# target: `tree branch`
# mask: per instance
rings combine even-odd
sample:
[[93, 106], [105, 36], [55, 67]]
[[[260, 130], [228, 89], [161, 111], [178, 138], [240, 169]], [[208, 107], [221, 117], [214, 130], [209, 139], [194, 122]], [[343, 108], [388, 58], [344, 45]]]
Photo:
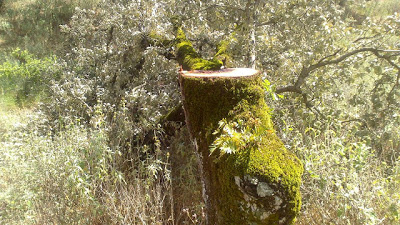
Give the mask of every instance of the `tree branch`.
[[289, 86], [284, 88], [281, 90], [275, 92], [278, 94], [284, 92], [290, 92], [297, 93], [301, 95], [303, 99], [303, 102], [307, 108], [308, 108], [315, 111], [316, 113], [324, 119], [326, 119], [326, 117], [313, 105], [311, 101], [308, 100], [308, 98], [307, 94], [303, 92], [300, 88], [296, 88], [295, 86]]
[[375, 38], [379, 36], [381, 34], [375, 34], [377, 35], [366, 37], [367, 36], [361, 37], [359, 38], [352, 42], [355, 43], [356, 43], [362, 40], [374, 39]]
[[276, 90], [275, 92], [278, 94], [286, 92], [291, 92], [300, 94], [302, 93], [301, 89], [296, 87], [293, 85], [291, 86], [287, 86]]
[[255, 26], [258, 27], [269, 25], [273, 25], [278, 23], [278, 19], [274, 18], [271, 19], [271, 20], [264, 22], [260, 23], [256, 23]]
[[321, 63], [325, 60], [332, 57], [337, 55], [339, 52], [343, 50], [343, 48], [341, 48], [335, 52], [334, 53], [327, 56], [326, 56], [320, 60], [319, 60], [317, 64], [320, 63]]
[[391, 60], [392, 55], [385, 55], [380, 53], [400, 52], [400, 50], [384, 50], [373, 48], [362, 48], [360, 49], [354, 50], [336, 58], [337, 59], [328, 60], [328, 59], [337, 55], [342, 49], [338, 50], [332, 54], [326, 56], [320, 60], [315, 64], [313, 64], [307, 67], [303, 66], [299, 75], [294, 85], [291, 85], [277, 89], [276, 92], [278, 94], [286, 92], [298, 93], [303, 96], [303, 101], [307, 108], [313, 109], [320, 115], [324, 117], [312, 104], [307, 98], [307, 94], [302, 91], [301, 87], [304, 83], [306, 79], [311, 73], [317, 69], [328, 65], [337, 64], [356, 54], [366, 52], [370, 52], [378, 58], [383, 59], [398, 71], [395, 83], [389, 92], [386, 98], [390, 98], [394, 91], [400, 84], [400, 66], [395, 63]]
[[356, 54], [365, 52], [369, 52], [373, 53], [377, 57], [386, 60], [390, 65], [394, 67], [398, 70], [400, 70], [400, 67], [390, 60], [390, 56], [380, 54], [380, 52], [400, 52], [400, 50], [384, 50], [373, 48], [363, 48], [351, 51], [341, 56], [331, 60], [326, 60], [338, 54], [341, 51], [339, 50], [334, 53], [324, 57], [315, 64], [313, 64], [307, 67], [303, 66], [303, 67], [298, 78], [294, 85], [289, 86], [278, 89], [276, 93], [290, 92], [294, 92], [298, 93], [299, 89], [301, 92], [301, 87], [305, 81], [305, 80], [311, 73], [317, 69], [328, 65], [337, 64]]

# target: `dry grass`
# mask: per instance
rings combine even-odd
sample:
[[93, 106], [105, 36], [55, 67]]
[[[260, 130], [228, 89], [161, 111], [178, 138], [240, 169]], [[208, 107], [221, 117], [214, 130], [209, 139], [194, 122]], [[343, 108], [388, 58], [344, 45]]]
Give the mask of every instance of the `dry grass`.
[[[139, 169], [122, 176], [123, 180], [118, 179], [123, 174], [112, 168], [113, 162], [106, 162], [115, 156], [107, 147], [106, 140], [101, 132], [86, 130], [81, 127], [73, 126], [54, 135], [39, 132], [34, 126], [29, 125], [32, 116], [41, 120], [32, 109], [22, 109], [15, 106], [12, 99], [7, 99], [3, 97], [0, 101], [0, 224], [183, 224], [204, 224], [204, 215], [201, 194], [201, 187], [197, 174], [196, 160], [189, 139], [186, 129], [182, 129], [172, 139], [171, 152], [175, 161], [173, 175], [169, 172], [171, 168], [168, 159], [161, 162], [151, 158], [144, 160]], [[156, 163], [159, 167], [157, 176], [149, 175], [148, 168]], [[174, 181], [175, 188], [171, 187]]]

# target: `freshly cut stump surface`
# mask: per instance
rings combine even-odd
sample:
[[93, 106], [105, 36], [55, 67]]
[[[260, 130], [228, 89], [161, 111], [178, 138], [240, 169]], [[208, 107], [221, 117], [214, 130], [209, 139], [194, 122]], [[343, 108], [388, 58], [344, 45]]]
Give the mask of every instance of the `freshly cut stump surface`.
[[[246, 68], [234, 68], [214, 71], [180, 71], [179, 75], [186, 121], [200, 160], [200, 167], [203, 186], [203, 195], [206, 206], [207, 225], [222, 224], [292, 224], [300, 209], [301, 203], [300, 187], [303, 168], [299, 159], [285, 148], [283, 143], [275, 133], [271, 119], [270, 111], [264, 100], [265, 92], [260, 71]], [[211, 153], [211, 149], [215, 145], [214, 141], [222, 135], [230, 137], [228, 129], [233, 129], [243, 137], [252, 137], [248, 139], [232, 137], [234, 153], [225, 153], [218, 148]], [[241, 127], [224, 128], [233, 124], [241, 124]], [[225, 125], [221, 126], [221, 121], [225, 121]]]
[[191, 77], [216, 78], [220, 77], [233, 78], [237, 78], [249, 76], [254, 76], [259, 74], [259, 71], [254, 69], [246, 68], [228, 68], [230, 69], [225, 69], [213, 71], [209, 70], [203, 70], [185, 71], [181, 71], [182, 76]]

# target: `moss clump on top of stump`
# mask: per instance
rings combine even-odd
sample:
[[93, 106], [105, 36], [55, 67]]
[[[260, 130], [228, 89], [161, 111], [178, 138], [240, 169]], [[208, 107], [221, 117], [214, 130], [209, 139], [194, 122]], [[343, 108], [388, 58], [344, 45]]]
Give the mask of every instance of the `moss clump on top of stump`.
[[192, 43], [188, 40], [186, 36], [181, 27], [176, 27], [176, 37], [177, 45], [176, 43], [177, 52], [177, 56], [179, 64], [183, 67], [184, 70], [219, 70], [222, 65], [222, 61], [215, 59], [210, 60], [206, 60], [200, 57], [193, 47]]
[[[301, 163], [295, 155], [288, 151], [274, 132], [269, 109], [265, 103], [261, 77], [258, 71], [249, 69], [231, 69], [212, 72], [208, 71], [180, 72], [180, 80], [186, 119], [192, 137], [196, 144], [198, 153], [200, 157], [203, 182], [204, 186], [204, 198], [207, 209], [207, 224], [292, 224], [300, 209], [301, 204], [300, 187], [303, 168]], [[223, 119], [230, 121], [242, 121], [251, 127], [261, 124], [270, 131], [258, 139], [258, 143], [251, 145], [232, 154], [225, 154], [219, 158], [217, 153], [210, 154], [210, 147], [219, 134], [215, 132], [218, 128], [219, 122]]]

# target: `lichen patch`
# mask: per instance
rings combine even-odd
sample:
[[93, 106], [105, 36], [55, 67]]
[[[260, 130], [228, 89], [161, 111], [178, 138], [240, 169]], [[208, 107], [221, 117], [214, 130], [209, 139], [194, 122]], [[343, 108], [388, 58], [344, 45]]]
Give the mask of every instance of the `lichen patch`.
[[262, 197], [271, 196], [274, 194], [274, 190], [266, 183], [264, 182], [260, 182], [259, 184], [258, 182], [257, 188], [257, 192], [258, 196], [264, 198]]

